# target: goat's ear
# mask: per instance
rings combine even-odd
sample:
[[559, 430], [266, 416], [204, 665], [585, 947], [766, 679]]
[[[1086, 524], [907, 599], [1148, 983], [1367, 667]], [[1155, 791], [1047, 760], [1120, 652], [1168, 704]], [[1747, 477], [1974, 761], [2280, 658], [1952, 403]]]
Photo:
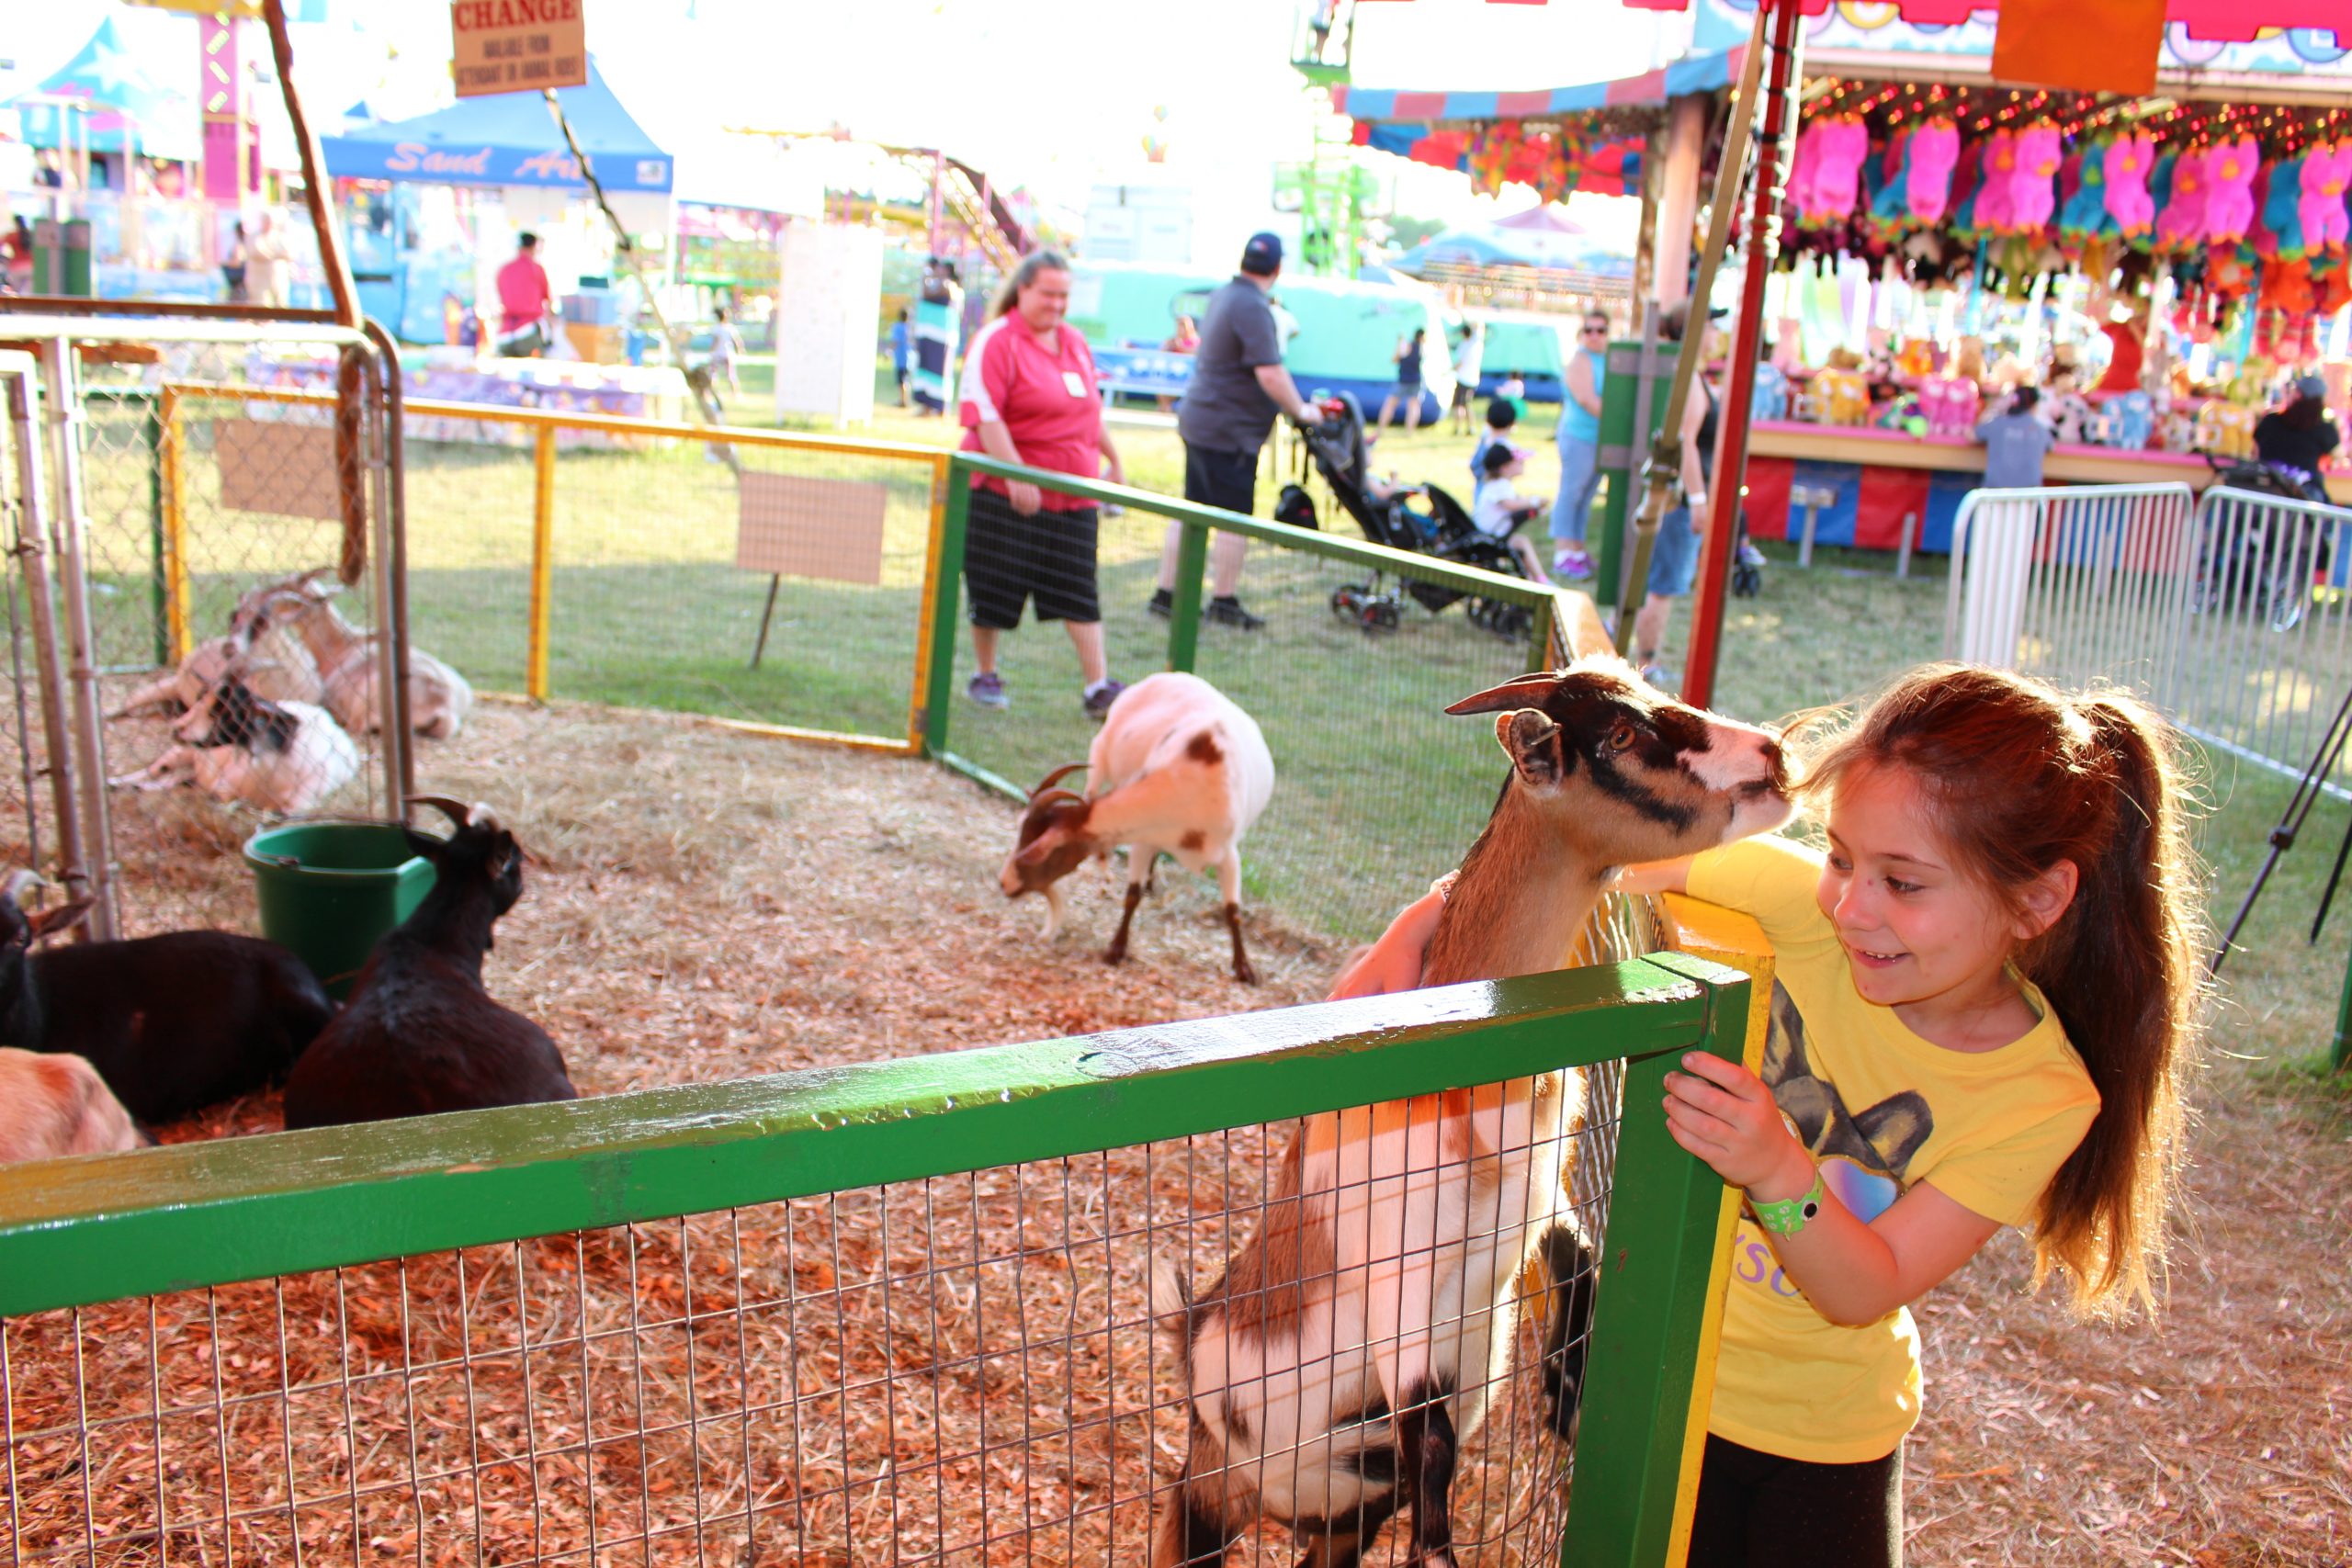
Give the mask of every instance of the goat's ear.
[[1449, 705], [1444, 712], [1458, 716], [1492, 712], [1507, 712], [1542, 705], [1554, 693], [1559, 679], [1559, 672], [1535, 671], [1472, 695]]
[[1020, 849], [1013, 857], [1013, 863], [1018, 867], [1034, 868], [1042, 865], [1062, 845], [1062, 837], [1055, 825], [1049, 824], [1037, 837]]
[[1531, 787], [1546, 788], [1555, 785], [1574, 770], [1574, 760], [1567, 748], [1560, 744], [1561, 728], [1538, 710], [1522, 708], [1496, 718], [1497, 740], [1510, 757], [1517, 775]]
[[37, 942], [49, 936], [63, 932], [83, 920], [94, 906], [96, 899], [85, 897], [68, 902], [55, 908], [36, 912], [28, 916], [29, 942]]

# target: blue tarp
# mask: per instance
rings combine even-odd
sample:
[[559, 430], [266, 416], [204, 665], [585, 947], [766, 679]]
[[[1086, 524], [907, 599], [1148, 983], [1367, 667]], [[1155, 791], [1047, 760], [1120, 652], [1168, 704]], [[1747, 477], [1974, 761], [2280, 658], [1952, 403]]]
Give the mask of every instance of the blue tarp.
[[[141, 154], [183, 161], [197, 158], [200, 147], [198, 107], [191, 95], [162, 85], [136, 57], [134, 45], [119, 30], [116, 18], [107, 17], [72, 60], [46, 77], [33, 92], [37, 95], [79, 98], [91, 104], [87, 145], [95, 152], [112, 152], [122, 151], [126, 117], [133, 148]], [[61, 122], [66, 112], [51, 106], [20, 104], [23, 140], [37, 148], [61, 145]], [[71, 140], [83, 140], [78, 129]]]
[[[584, 181], [540, 92], [531, 91], [483, 96], [407, 120], [356, 127], [322, 140], [328, 173], [335, 176], [472, 185], [585, 188]], [[668, 193], [673, 189], [673, 160], [641, 130], [607, 86], [592, 59], [587, 85], [559, 90], [558, 98], [601, 184], [609, 192]]]

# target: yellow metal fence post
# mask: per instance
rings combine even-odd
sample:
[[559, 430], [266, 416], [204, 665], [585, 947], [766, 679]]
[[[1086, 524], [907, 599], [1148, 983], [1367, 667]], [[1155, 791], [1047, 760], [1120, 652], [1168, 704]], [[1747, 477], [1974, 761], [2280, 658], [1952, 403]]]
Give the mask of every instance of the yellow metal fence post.
[[549, 690], [548, 669], [556, 441], [555, 426], [542, 423], [535, 433], [535, 488], [532, 570], [530, 592], [526, 694], [535, 702], [546, 702]]
[[160, 389], [158, 400], [159, 457], [163, 478], [161, 533], [163, 548], [166, 621], [171, 661], [176, 664], [186, 660], [192, 648], [188, 618], [189, 585], [185, 540], [185, 488], [182, 437], [178, 419], [179, 392], [167, 385]]

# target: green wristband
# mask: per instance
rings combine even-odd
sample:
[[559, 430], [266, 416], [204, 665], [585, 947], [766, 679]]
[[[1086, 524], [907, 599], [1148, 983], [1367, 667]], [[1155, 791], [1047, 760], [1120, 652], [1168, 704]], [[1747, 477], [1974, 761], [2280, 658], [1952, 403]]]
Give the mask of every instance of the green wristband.
[[1826, 1194], [1817, 1165], [1809, 1189], [1801, 1197], [1773, 1201], [1758, 1201], [1750, 1197], [1749, 1204], [1758, 1223], [1768, 1233], [1777, 1236], [1792, 1236], [1800, 1233], [1806, 1224], [1819, 1213]]

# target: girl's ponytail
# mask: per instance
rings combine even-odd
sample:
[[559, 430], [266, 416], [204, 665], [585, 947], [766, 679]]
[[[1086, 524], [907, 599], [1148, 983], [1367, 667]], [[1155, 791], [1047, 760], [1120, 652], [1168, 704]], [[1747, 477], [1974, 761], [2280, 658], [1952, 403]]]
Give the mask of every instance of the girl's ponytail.
[[2043, 1194], [2035, 1237], [2037, 1285], [2053, 1266], [2064, 1267], [2077, 1309], [2100, 1314], [2138, 1303], [2152, 1306], [2165, 1253], [2164, 1222], [2179, 1156], [2197, 1011], [2198, 890], [2167, 736], [2159, 719], [2131, 698], [2100, 694], [2071, 705], [2090, 731], [2078, 765], [2086, 784], [2109, 797], [2103, 844], [2077, 859], [2078, 890], [2067, 915], [2020, 955], [2021, 965], [2050, 998], [2101, 1095], [2100, 1114]]
[[2086, 1135], [2044, 1191], [2035, 1232], [2036, 1283], [2055, 1268], [2067, 1274], [2076, 1311], [2098, 1314], [2154, 1300], [2199, 1004], [2196, 963], [2201, 908], [2167, 729], [2143, 705], [2117, 693], [2069, 700], [2038, 681], [1978, 666], [1926, 667], [1903, 678], [1814, 764], [1806, 789], [1834, 794], [1838, 778], [1860, 767], [1900, 765], [1917, 778], [1950, 843], [1984, 885], [2010, 898], [2064, 860], [2077, 868], [2077, 892], [2064, 914], [2015, 955], [2019, 969], [2042, 989], [2100, 1093], [2101, 1108]]

